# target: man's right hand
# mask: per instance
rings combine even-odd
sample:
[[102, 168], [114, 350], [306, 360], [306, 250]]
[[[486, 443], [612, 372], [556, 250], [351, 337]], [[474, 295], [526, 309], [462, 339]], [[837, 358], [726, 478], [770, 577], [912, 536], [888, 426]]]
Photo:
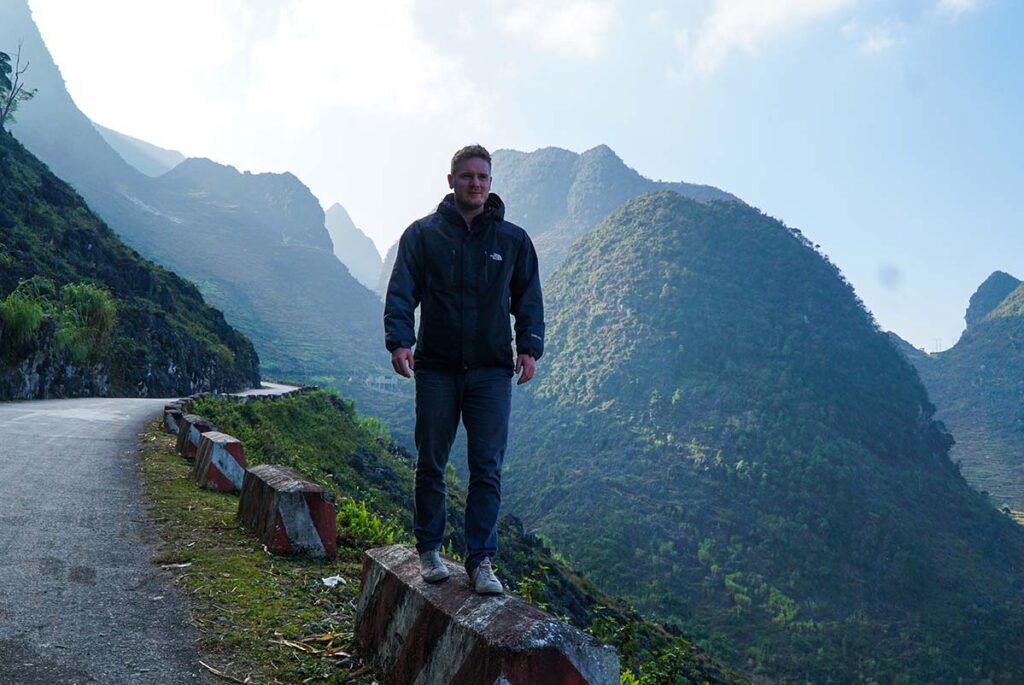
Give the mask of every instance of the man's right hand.
[[392, 353], [392, 364], [395, 372], [407, 378], [411, 378], [410, 370], [414, 371], [414, 362], [412, 350], [408, 348], [396, 348]]

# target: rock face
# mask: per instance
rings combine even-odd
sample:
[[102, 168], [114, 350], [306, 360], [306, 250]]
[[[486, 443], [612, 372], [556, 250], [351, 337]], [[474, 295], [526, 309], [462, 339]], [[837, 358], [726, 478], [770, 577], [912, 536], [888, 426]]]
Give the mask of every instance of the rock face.
[[314, 557], [333, 557], [337, 548], [336, 513], [331, 493], [304, 479], [297, 472], [282, 466], [263, 464], [246, 471], [239, 503], [238, 518], [243, 525], [256, 534], [273, 554], [307, 554]]
[[384, 685], [411, 683], [429, 683], [433, 685], [493, 685], [500, 682], [512, 685], [611, 685], [619, 683], [619, 661], [613, 649], [599, 644], [591, 637], [511, 595], [482, 596], [475, 593], [463, 568], [446, 561], [452, 575], [446, 582], [430, 585], [420, 578], [418, 556], [413, 548], [397, 545], [366, 551], [356, 618], [356, 639], [370, 659]]

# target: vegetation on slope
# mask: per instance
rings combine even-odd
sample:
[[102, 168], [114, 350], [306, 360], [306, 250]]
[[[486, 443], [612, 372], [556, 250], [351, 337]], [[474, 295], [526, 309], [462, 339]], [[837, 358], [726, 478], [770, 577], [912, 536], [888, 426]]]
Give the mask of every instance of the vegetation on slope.
[[974, 487], [991, 495], [994, 503], [1024, 510], [1024, 358], [1024, 285], [1009, 275], [997, 272], [986, 280], [971, 299], [967, 315], [968, 327], [955, 346], [939, 354], [911, 358], [938, 409], [937, 415], [951, 431], [957, 442], [950, 455], [961, 463], [965, 477]]
[[793, 229], [736, 202], [703, 205], [671, 193], [657, 193], [628, 202], [579, 243], [545, 289], [551, 306], [546, 372], [518, 412], [513, 448], [506, 464], [506, 498], [511, 510], [542, 531], [600, 586], [680, 626], [713, 654], [758, 673], [792, 682], [1017, 682], [1024, 676], [1024, 656], [1006, 640], [1024, 629], [1024, 534], [967, 485], [947, 456], [950, 438], [932, 418], [933, 409], [913, 369], [879, 330], [836, 268]]
[[196, 287], [144, 259], [123, 244], [71, 188], [54, 175], [9, 134], [0, 131], [0, 398], [102, 394], [159, 396], [209, 390], [230, 391], [259, 382], [258, 360], [250, 342], [226, 324], [222, 315], [204, 303]]
[[[340, 570], [350, 579], [361, 549], [410, 540], [414, 462], [408, 454], [382, 435], [379, 421], [359, 418], [349, 403], [321, 391], [277, 401], [241, 405], [209, 399], [197, 402], [194, 409], [243, 442], [249, 464], [274, 463], [290, 466], [334, 492], [339, 504]], [[597, 590], [589, 581], [575, 573], [537, 536], [525, 533], [516, 519], [503, 518], [500, 523], [499, 575], [524, 598], [617, 646], [633, 682], [675, 684], [705, 682], [710, 684], [747, 682], [744, 678], [709, 659], [687, 641], [669, 633], [657, 625], [643, 620], [626, 604]], [[461, 538], [465, 494], [457, 484], [449, 480], [447, 553], [457, 559], [463, 550]], [[307, 630], [351, 631], [351, 615], [338, 616], [334, 625], [316, 624]], [[257, 640], [271, 628], [265, 623], [250, 639]], [[201, 588], [203, 581], [197, 577], [194, 584]], [[217, 573], [213, 566], [203, 573]]]

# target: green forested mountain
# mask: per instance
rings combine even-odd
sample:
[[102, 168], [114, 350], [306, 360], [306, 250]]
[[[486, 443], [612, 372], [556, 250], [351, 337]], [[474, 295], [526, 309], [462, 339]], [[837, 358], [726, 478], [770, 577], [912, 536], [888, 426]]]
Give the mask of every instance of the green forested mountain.
[[0, 129], [0, 399], [57, 397], [87, 395], [154, 396], [186, 394], [201, 391], [233, 391], [259, 383], [258, 359], [251, 343], [225, 323], [223, 315], [205, 304], [196, 287], [148, 261], [123, 244], [70, 187], [54, 175], [9, 134]]
[[372, 240], [355, 225], [345, 208], [340, 203], [336, 203], [325, 211], [325, 224], [333, 245], [334, 254], [349, 270], [354, 277], [367, 288], [372, 289], [376, 288], [382, 266], [382, 260]]
[[700, 204], [674, 193], [657, 193], [629, 201], [579, 242], [545, 287], [550, 315], [545, 366], [528, 401], [519, 402], [504, 484], [510, 510], [544, 533], [602, 588], [637, 601], [641, 608], [678, 624], [712, 653], [764, 676], [786, 682], [1011, 683], [1024, 680], [1024, 656], [1012, 637], [1024, 631], [1024, 532], [968, 486], [948, 456], [951, 439], [932, 418], [933, 408], [913, 368], [879, 329], [837, 269], [797, 232], [741, 203]]
[[975, 488], [989, 493], [996, 505], [1008, 504], [1016, 509], [1024, 509], [1024, 284], [1008, 274], [996, 271], [983, 283], [972, 297], [966, 314], [967, 328], [955, 346], [938, 354], [911, 357], [937, 408], [936, 417], [942, 420], [957, 440], [950, 457], [961, 463], [964, 475]]
[[26, 78], [39, 95], [20, 109], [14, 132], [24, 144], [83, 196], [90, 206], [123, 240], [143, 255], [195, 282], [209, 302], [224, 311], [227, 320], [252, 338], [268, 375], [307, 378], [320, 374], [349, 375], [388, 361], [381, 345], [380, 300], [356, 281], [335, 257], [318, 200], [292, 174], [249, 174], [205, 160], [187, 160], [156, 179], [143, 174], [120, 157], [74, 104], [34, 24], [26, 0], [0, 2], [0, 46], [23, 43], [23, 57], [32, 64]]

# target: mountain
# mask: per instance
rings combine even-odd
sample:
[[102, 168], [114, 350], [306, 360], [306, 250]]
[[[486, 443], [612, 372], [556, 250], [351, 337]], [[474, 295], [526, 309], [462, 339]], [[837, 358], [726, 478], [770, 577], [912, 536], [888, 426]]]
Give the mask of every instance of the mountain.
[[127, 162], [137, 170], [148, 176], [155, 177], [162, 175], [186, 159], [180, 152], [164, 149], [133, 137], [118, 132], [93, 122], [93, 125], [109, 145]]
[[334, 254], [349, 270], [356, 279], [367, 288], [372, 290], [376, 288], [382, 266], [382, 260], [372, 240], [357, 228], [349, 215], [342, 205], [335, 203], [325, 212], [325, 224], [333, 245]]
[[700, 202], [719, 200], [740, 201], [734, 196], [711, 186], [650, 180], [629, 167], [606, 145], [601, 145], [579, 154], [552, 147], [528, 153], [511, 150], [497, 150], [493, 156], [493, 190], [501, 196], [508, 208], [508, 218], [526, 228], [536, 244], [543, 274], [551, 273], [564, 258], [569, 249], [582, 235], [591, 230], [616, 208], [629, 199], [658, 190], [670, 190]]
[[222, 314], [205, 304], [198, 290], [191, 284], [144, 259], [122, 243], [71, 188], [52, 173], [8, 133], [0, 130], [0, 400], [99, 395], [134, 396], [173, 396], [202, 391], [234, 391], [259, 384], [258, 359], [250, 341], [227, 325]]
[[384, 258], [382, 267], [380, 272], [375, 290], [382, 298], [386, 296], [387, 289], [393, 267], [397, 258], [398, 241], [396, 240], [389, 248]]
[[1007, 274], [997, 271], [987, 278], [971, 298], [965, 317], [967, 328], [953, 348], [924, 358], [910, 356], [937, 407], [937, 416], [951, 431], [956, 441], [950, 456], [961, 463], [964, 475], [973, 486], [990, 494], [996, 504], [1008, 504], [1017, 509], [1024, 509], [1024, 364], [1024, 283]]
[[23, 55], [32, 63], [26, 78], [40, 93], [21, 108], [14, 131], [24, 145], [68, 181], [115, 232], [140, 253], [195, 282], [211, 304], [223, 310], [228, 321], [252, 338], [268, 376], [308, 378], [321, 374], [360, 374], [388, 362], [383, 351], [379, 299], [354, 279], [334, 255], [318, 200], [292, 174], [249, 174], [202, 159], [184, 161], [160, 177], [150, 178], [127, 163], [108, 143], [68, 96], [59, 72], [36, 29], [25, 0], [0, 3], [0, 45], [16, 44], [24, 38]]
[[[530, 153], [500, 148], [492, 154], [492, 191], [499, 195], [506, 205], [506, 218], [526, 228], [537, 249], [542, 276], [546, 277], [561, 263], [569, 249], [580, 237], [598, 225], [610, 213], [628, 199], [659, 190], [669, 190], [703, 203], [718, 200], [742, 202], [735, 196], [712, 186], [678, 182], [653, 181], [627, 166], [607, 145], [600, 145], [580, 154], [556, 147], [543, 148]], [[377, 288], [379, 294], [384, 294], [396, 254], [397, 242], [388, 252]]]
[[836, 267], [797, 232], [739, 202], [701, 204], [675, 193], [661, 192], [628, 201], [579, 242], [545, 286], [550, 315], [544, 369], [518, 404], [502, 490], [509, 510], [543, 533], [598, 585], [681, 627], [711, 653], [773, 682], [1017, 682], [1024, 679], [1024, 654], [1006, 640], [1024, 630], [1024, 531], [969, 487], [947, 454], [952, 439], [932, 417], [933, 409], [913, 368], [879, 329]]
[[995, 271], [984, 281], [970, 298], [968, 308], [965, 314], [966, 329], [972, 329], [992, 312], [1015, 290], [1020, 286], [1022, 282], [1009, 274], [1001, 271]]

